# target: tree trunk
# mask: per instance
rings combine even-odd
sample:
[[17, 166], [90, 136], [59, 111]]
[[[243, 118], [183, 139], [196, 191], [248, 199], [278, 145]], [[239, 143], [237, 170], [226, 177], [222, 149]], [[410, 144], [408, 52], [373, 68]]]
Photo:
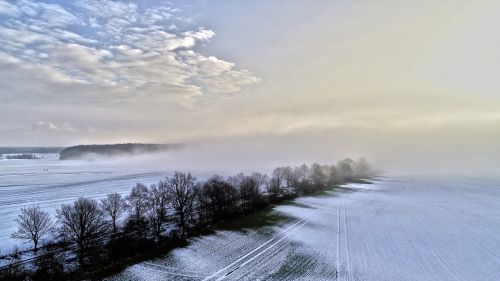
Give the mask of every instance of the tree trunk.
[[156, 228], [156, 233], [158, 238], [162, 237], [161, 236], [161, 225], [159, 221]]
[[181, 237], [184, 238], [185, 236], [185, 223], [184, 214], [185, 213], [181, 212], [180, 217], [180, 221], [181, 233]]
[[79, 242], [81, 243], [78, 243], [78, 249], [79, 247], [78, 253], [78, 257], [79, 263], [81, 266], [84, 265], [84, 247], [83, 243]]

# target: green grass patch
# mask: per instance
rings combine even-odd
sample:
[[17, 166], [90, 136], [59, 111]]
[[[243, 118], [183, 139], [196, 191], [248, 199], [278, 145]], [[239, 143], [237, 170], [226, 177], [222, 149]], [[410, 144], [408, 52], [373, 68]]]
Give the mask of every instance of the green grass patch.
[[269, 205], [269, 206], [261, 210], [256, 211], [252, 213], [226, 221], [222, 222], [216, 226], [216, 230], [244, 231], [244, 232], [250, 229], [254, 229], [263, 227], [276, 225], [279, 222], [286, 222], [292, 219], [273, 210], [276, 205]]

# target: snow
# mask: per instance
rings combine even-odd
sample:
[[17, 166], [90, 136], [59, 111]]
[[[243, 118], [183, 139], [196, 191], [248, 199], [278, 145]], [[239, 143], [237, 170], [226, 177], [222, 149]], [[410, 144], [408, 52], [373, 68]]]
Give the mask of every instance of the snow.
[[275, 210], [293, 219], [275, 226], [245, 231], [220, 231], [212, 235], [193, 239], [189, 246], [169, 252], [165, 257], [131, 266], [109, 280], [334, 280], [500, 280], [500, 199], [500, 179], [492, 178], [439, 177], [406, 177], [385, 178], [375, 181], [372, 185], [352, 184], [322, 197], [304, 197], [297, 200], [299, 204], [278, 206]]
[[56, 210], [64, 203], [69, 203], [82, 196], [94, 198], [101, 198], [109, 193], [116, 192], [126, 195], [138, 181], [147, 185], [156, 183], [167, 174], [150, 170], [144, 170], [116, 165], [110, 162], [104, 163], [76, 161], [60, 161], [56, 159], [39, 159], [37, 160], [0, 160], [0, 250], [4, 254], [10, 251], [16, 244], [21, 249], [32, 246], [28, 244], [19, 245], [20, 241], [10, 238], [10, 234], [16, 229], [15, 219], [19, 213], [21, 208], [34, 204], [38, 204], [55, 218]]
[[[131, 266], [110, 280], [261, 280], [265, 279], [314, 280], [500, 280], [500, 178], [434, 177], [393, 176], [379, 179], [373, 184], [351, 184], [321, 197], [304, 197], [296, 200], [298, 204], [277, 206], [274, 210], [290, 218], [275, 225], [242, 231], [219, 231], [214, 234], [193, 239], [187, 247], [177, 249], [161, 258]], [[37, 203], [53, 215], [60, 204], [71, 202], [80, 196], [99, 198], [111, 192], [128, 193], [137, 182], [148, 184], [156, 183], [172, 171], [146, 165], [140, 164], [131, 166], [108, 162], [59, 161], [55, 159], [34, 160], [0, 160], [0, 250], [5, 254], [19, 242], [8, 237], [15, 228], [14, 219], [22, 207]], [[20, 249], [31, 246], [25, 243]]]
[[72, 160], [60, 161], [56, 158], [46, 158], [34, 160], [0, 160], [0, 254], [10, 253], [16, 244], [20, 250], [27, 249], [32, 245], [10, 238], [10, 234], [15, 231], [16, 227], [14, 220], [18, 215], [21, 208], [37, 203], [55, 219], [56, 211], [63, 203], [71, 203], [79, 197], [102, 198], [107, 194], [116, 192], [127, 196], [136, 183], [142, 183], [147, 185], [156, 184], [167, 176], [172, 175], [175, 170], [179, 169], [184, 172], [192, 172], [200, 181], [216, 173], [226, 176], [230, 175], [228, 171], [224, 172], [223, 168], [202, 169], [198, 166], [193, 169], [187, 169], [194, 161], [175, 154], [152, 154], [129, 157], [104, 158], [94, 161], [82, 161]]

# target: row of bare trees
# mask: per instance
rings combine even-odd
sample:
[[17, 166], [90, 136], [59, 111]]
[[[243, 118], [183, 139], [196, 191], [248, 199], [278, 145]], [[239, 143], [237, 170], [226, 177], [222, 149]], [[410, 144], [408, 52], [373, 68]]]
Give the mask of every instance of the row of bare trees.
[[278, 196], [283, 193], [292, 193], [297, 195], [311, 193], [329, 186], [331, 186], [372, 176], [375, 172], [365, 159], [361, 158], [356, 161], [347, 158], [334, 165], [321, 165], [314, 162], [310, 167], [304, 164], [296, 167], [284, 166], [275, 168], [272, 173], [272, 176], [268, 182], [268, 191], [274, 196]]
[[373, 175], [373, 170], [363, 158], [357, 161], [346, 159], [334, 165], [303, 165], [295, 167], [277, 167], [270, 177], [264, 174], [256, 173], [247, 176], [242, 173], [226, 178], [215, 175], [200, 183], [189, 173], [176, 172], [155, 185], [148, 186], [138, 183], [126, 197], [116, 193], [109, 194], [99, 201], [89, 198], [80, 198], [71, 204], [64, 204], [57, 211], [55, 223], [48, 213], [37, 205], [22, 209], [17, 219], [18, 229], [12, 234], [13, 238], [32, 241], [34, 252], [38, 250], [40, 242], [44, 237], [58, 237], [76, 246], [80, 264], [84, 263], [85, 255], [88, 249], [120, 235], [125, 235], [158, 239], [171, 235], [176, 235], [182, 238], [195, 234], [214, 223], [265, 207], [270, 203], [321, 190], [327, 187]]

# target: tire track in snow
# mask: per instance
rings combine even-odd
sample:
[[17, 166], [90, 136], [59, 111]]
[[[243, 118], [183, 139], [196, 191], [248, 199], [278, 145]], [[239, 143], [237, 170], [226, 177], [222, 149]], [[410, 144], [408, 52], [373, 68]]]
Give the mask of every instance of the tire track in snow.
[[[164, 270], [163, 267], [164, 266], [153, 264], [150, 266], [146, 266], [142, 264], [137, 264], [137, 266], [141, 267], [148, 270], [152, 270], [157, 272], [173, 276], [181, 277], [194, 278], [203, 278], [203, 276], [199, 275], [195, 275], [188, 273], [184, 274], [182, 273], [178, 273], [172, 272], [168, 270]], [[158, 269], [161, 268], [163, 269]]]
[[243, 263], [234, 269], [222, 276], [215, 280], [222, 280], [224, 279], [233, 272], [243, 267], [247, 264], [251, 262], [272, 248], [282, 241], [292, 232], [306, 224], [309, 221], [306, 221], [304, 222], [288, 232], [281, 238], [271, 245], [260, 252], [258, 254], [247, 260]]
[[[225, 267], [217, 271], [204, 279], [202, 280], [205, 281], [214, 278], [225, 270], [239, 262], [257, 251], [271, 242], [277, 238], [275, 236], [251, 251], [245, 255], [241, 257]], [[289, 230], [296, 226], [298, 224], [305, 220], [303, 219], [302, 219], [280, 232], [280, 235], [287, 232]]]
[[[344, 251], [346, 256], [345, 261], [341, 264], [346, 264], [346, 272], [344, 280], [348, 280], [351, 281], [352, 279], [350, 259], [350, 248], [348, 227], [347, 218], [347, 205], [348, 199], [355, 195], [356, 193], [361, 192], [367, 192], [367, 189], [356, 189], [355, 193], [345, 197], [343, 200], [337, 203], [338, 217], [338, 223], [337, 228], [338, 226], [337, 237], [337, 276], [336, 280], [338, 281], [340, 280], [341, 266], [340, 248], [341, 248], [341, 232], [342, 225], [341, 221], [343, 221], [344, 233]], [[342, 209], [341, 204], [343, 204], [343, 216], [342, 213]]]
[[346, 204], [347, 198], [344, 202], [344, 216], [345, 236], [345, 240], [347, 267], [347, 280], [351, 281], [352, 280], [351, 275], [350, 256], [349, 241], [348, 227], [347, 218], [347, 214], [346, 216], [347, 210]]
[[[278, 235], [270, 239], [256, 248], [233, 262], [210, 275], [203, 279], [203, 281], [212, 280], [210, 279], [216, 278], [216, 280], [222, 280], [235, 271], [240, 268], [244, 266], [257, 258], [275, 246], [282, 241], [292, 232], [306, 224], [309, 220], [301, 219], [295, 223], [284, 230]], [[241, 262], [243, 262], [240, 265], [236, 265]], [[228, 272], [224, 274], [225, 271], [229, 271]], [[272, 245], [266, 246], [271, 243]], [[235, 266], [236, 268], [230, 269]], [[273, 243], [271, 242], [276, 241]], [[251, 255], [256, 254], [253, 256]]]
[[292, 232], [306, 224], [309, 221], [305, 221], [293, 229], [287, 232], [283, 237], [279, 239], [268, 247], [258, 253], [258, 254], [247, 260], [240, 265], [235, 268], [224, 275], [216, 279], [217, 281], [222, 280], [226, 278], [235, 271], [243, 267], [247, 264], [251, 262], [272, 248], [282, 241]]
[[[243, 268], [240, 267], [238, 270], [237, 275], [238, 280], [256, 280], [259, 272], [270, 272], [276, 269], [273, 265], [272, 260], [279, 259], [280, 255], [291, 249], [293, 246], [291, 241], [284, 241], [274, 247], [265, 254], [265, 258], [263, 257], [259, 259], [253, 261], [251, 266], [247, 266]], [[287, 270], [285, 275], [293, 274], [293, 270]], [[288, 278], [279, 276], [281, 277], [281, 280], [289, 280], [293, 279], [292, 277]], [[228, 276], [229, 279], [231, 277], [236, 278], [236, 276]]]
[[148, 265], [154, 267], [161, 268], [167, 271], [177, 271], [183, 273], [191, 274], [200, 276], [201, 278], [203, 274], [202, 272], [185, 269], [178, 268], [174, 267], [166, 266], [164, 265], [151, 262], [143, 262], [142, 264]]
[[336, 267], [337, 265], [336, 272], [336, 280], [339, 281], [340, 267], [340, 234], [341, 220], [341, 216], [340, 214], [341, 210], [340, 206], [340, 202], [339, 201], [337, 205], [338, 207], [338, 217], [337, 236], [337, 260]]

